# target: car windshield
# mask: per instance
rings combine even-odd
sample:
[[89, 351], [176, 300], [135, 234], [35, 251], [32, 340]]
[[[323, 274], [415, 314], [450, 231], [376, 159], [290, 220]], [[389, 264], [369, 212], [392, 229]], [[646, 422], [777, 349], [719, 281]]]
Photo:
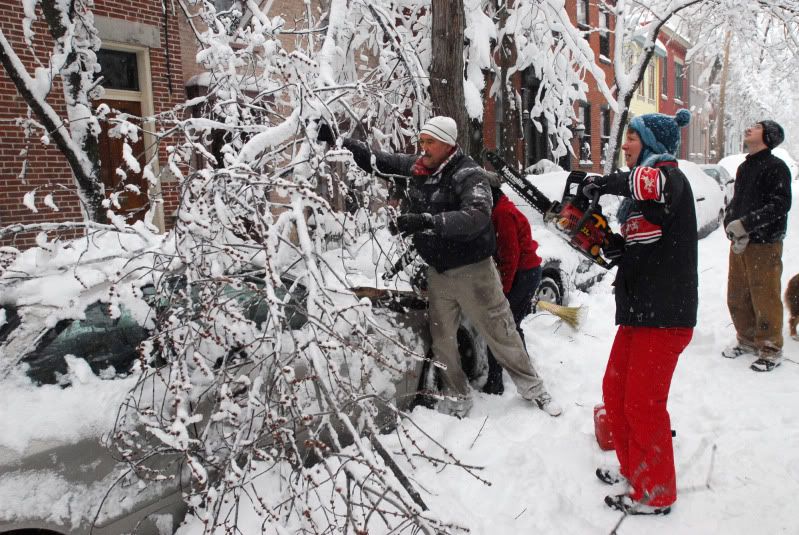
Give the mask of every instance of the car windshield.
[[719, 173], [716, 169], [710, 168], [703, 168], [704, 172], [715, 179], [717, 182], [721, 182], [721, 178]]
[[137, 346], [149, 335], [145, 328], [139, 325], [123, 307], [119, 318], [111, 318], [108, 305], [97, 302], [88, 306], [85, 312], [85, 319], [75, 320], [62, 320], [43, 335], [35, 349], [23, 358], [22, 362], [28, 364], [27, 375], [39, 384], [54, 384], [62, 382], [67, 370], [65, 355], [73, 355], [86, 361], [94, 373], [103, 376], [112, 376], [129, 371], [137, 356]]
[[[241, 285], [226, 285], [222, 292], [222, 299], [232, 299], [238, 302], [243, 309], [246, 318], [255, 322], [259, 328], [263, 327], [269, 315], [269, 308], [264, 299], [263, 289], [265, 285], [263, 275], [241, 274]], [[306, 310], [307, 288], [287, 277], [281, 278], [282, 286], [276, 286], [274, 290], [276, 297], [284, 302], [283, 310], [290, 329], [295, 330], [302, 328], [307, 322]], [[166, 291], [157, 292], [153, 286], [147, 286], [142, 288], [145, 300], [157, 310], [169, 307], [170, 293], [186, 289], [186, 280], [182, 276], [169, 279], [164, 287]], [[199, 286], [192, 286], [192, 296], [195, 303], [199, 303]]]
[[[137, 348], [149, 335], [148, 331], [135, 320], [122, 305], [120, 317], [112, 318], [107, 304], [96, 302], [86, 308], [84, 320], [61, 320], [41, 337], [35, 349], [23, 357], [21, 361], [28, 365], [27, 375], [39, 384], [50, 384], [65, 383], [64, 377], [67, 371], [66, 355], [73, 355], [86, 361], [95, 374], [110, 377], [128, 372], [137, 358]], [[245, 311], [245, 316], [261, 327], [268, 318], [269, 310], [260, 290], [264, 284], [263, 278], [246, 276], [241, 287], [225, 287], [224, 298], [237, 300]], [[286, 278], [284, 286], [275, 288], [276, 296], [284, 301], [284, 311], [290, 329], [299, 329], [306, 324], [305, 303], [308, 291], [302, 286]], [[0, 324], [0, 343], [19, 323], [19, 316], [13, 307], [3, 306]], [[157, 308], [168, 306], [169, 296], [157, 294], [152, 286], [142, 288], [146, 301]], [[185, 285], [185, 281], [173, 281], [172, 289]]]

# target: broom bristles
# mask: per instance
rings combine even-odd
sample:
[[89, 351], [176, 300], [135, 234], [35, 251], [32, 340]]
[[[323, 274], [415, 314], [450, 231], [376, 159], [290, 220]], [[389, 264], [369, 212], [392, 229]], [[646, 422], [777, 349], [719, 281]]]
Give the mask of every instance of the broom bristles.
[[540, 309], [548, 312], [556, 316], [562, 320], [572, 328], [577, 330], [582, 319], [583, 313], [583, 307], [570, 307], [559, 305], [546, 301], [538, 301], [537, 306]]

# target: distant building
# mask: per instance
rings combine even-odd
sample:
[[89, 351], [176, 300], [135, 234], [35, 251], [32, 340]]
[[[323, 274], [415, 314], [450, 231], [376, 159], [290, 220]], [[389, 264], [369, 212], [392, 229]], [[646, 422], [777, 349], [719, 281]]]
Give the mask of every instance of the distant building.
[[[658, 102], [658, 112], [673, 116], [678, 110], [683, 108], [690, 109], [691, 102], [689, 88], [690, 70], [686, 62], [686, 56], [690, 43], [676, 32], [665, 25], [659, 35], [658, 42], [664, 46], [667, 52], [665, 56], [660, 56], [657, 61], [659, 70], [660, 88]], [[682, 132], [682, 139], [679, 158], [688, 159], [691, 133], [691, 129], [685, 128]]]

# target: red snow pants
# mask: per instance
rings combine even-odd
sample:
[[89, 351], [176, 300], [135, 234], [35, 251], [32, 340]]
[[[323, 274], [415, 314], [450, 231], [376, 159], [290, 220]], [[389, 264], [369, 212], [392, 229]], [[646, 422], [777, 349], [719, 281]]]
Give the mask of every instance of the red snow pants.
[[667, 408], [669, 389], [678, 358], [692, 338], [693, 328], [670, 328], [636, 327], [621, 325], [618, 329], [612, 348], [603, 381], [603, 397], [621, 471], [632, 486], [631, 499], [656, 507], [669, 506], [676, 501], [676, 482], [670, 420]]

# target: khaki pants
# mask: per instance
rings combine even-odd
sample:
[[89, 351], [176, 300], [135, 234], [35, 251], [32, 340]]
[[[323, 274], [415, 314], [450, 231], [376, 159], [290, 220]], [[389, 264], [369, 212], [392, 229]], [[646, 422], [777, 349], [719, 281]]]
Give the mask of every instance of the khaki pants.
[[727, 297], [728, 306], [737, 334], [738, 342], [768, 352], [780, 350], [783, 346], [782, 326], [783, 318], [783, 307], [781, 299], [782, 254], [783, 246], [782, 242], [770, 244], [749, 244], [741, 255], [730, 252]]
[[509, 374], [522, 397], [531, 400], [544, 392], [543, 382], [533, 366], [518, 332], [508, 302], [503, 293], [499, 275], [491, 257], [482, 261], [439, 273], [432, 267], [428, 269], [428, 295], [432, 348], [435, 360], [448, 368], [442, 373], [445, 393], [450, 395], [469, 396], [468, 380], [461, 366], [457, 342], [457, 331], [462, 314], [469, 319], [486, 342], [498, 362]]

